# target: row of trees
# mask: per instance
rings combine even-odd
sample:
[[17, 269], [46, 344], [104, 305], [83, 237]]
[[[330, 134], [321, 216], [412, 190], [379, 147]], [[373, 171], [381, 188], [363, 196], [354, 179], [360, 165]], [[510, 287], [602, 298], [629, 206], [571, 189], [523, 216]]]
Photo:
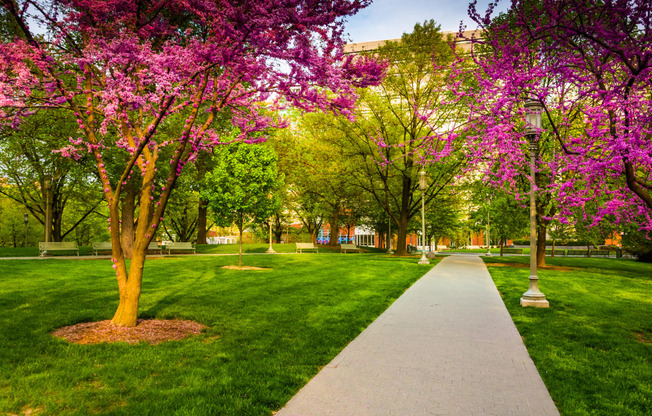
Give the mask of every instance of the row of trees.
[[[333, 229], [366, 221], [380, 232], [390, 223], [398, 235], [397, 255], [406, 254], [405, 238], [423, 197], [431, 208], [433, 237], [452, 232], [447, 224], [458, 224], [460, 205], [483, 206], [483, 188], [474, 193], [481, 202], [463, 196], [458, 184], [481, 181], [508, 192], [491, 191], [493, 209], [516, 213], [530, 181], [538, 187], [538, 230], [543, 239], [551, 221], [582, 216], [582, 222], [626, 220], [650, 229], [650, 142], [649, 45], [652, 28], [649, 2], [621, 1], [595, 5], [579, 0], [513, 0], [511, 10], [495, 19], [477, 14], [473, 3], [470, 14], [486, 31], [470, 53], [454, 53], [432, 20], [418, 25], [398, 42], [389, 42], [369, 56], [343, 56], [343, 18], [365, 6], [368, 1], [266, 1], [184, 0], [161, 2], [145, 0], [61, 0], [55, 1], [3, 0], [0, 59], [0, 116], [8, 159], [2, 162], [12, 186], [3, 186], [4, 194], [25, 206], [44, 227], [46, 239], [62, 239], [103, 205], [109, 227], [120, 300], [113, 322], [135, 326], [146, 248], [160, 229], [187, 238], [198, 229], [198, 241], [203, 241], [211, 205], [217, 221], [244, 223], [244, 212], [226, 219], [238, 206], [257, 206], [246, 190], [230, 192], [222, 186], [237, 175], [262, 193], [279, 194], [276, 178], [265, 187], [252, 166], [249, 172], [236, 172], [251, 154], [240, 145], [228, 147], [222, 160], [206, 154], [226, 144], [262, 142], [277, 127], [290, 127], [269, 144], [276, 151], [285, 179], [286, 205], [292, 204], [312, 236], [326, 219]], [[545, 111], [536, 178], [525, 177], [529, 153], [523, 137], [523, 98], [538, 99]], [[265, 206], [251, 209], [254, 217], [282, 218], [268, 194]], [[303, 111], [325, 110], [313, 115], [300, 114], [290, 122], [277, 116], [288, 104]], [[501, 241], [518, 229], [518, 215], [498, 235]], [[426, 170], [429, 180], [423, 196], [417, 189], [419, 171]], [[81, 210], [73, 214], [71, 201], [83, 201]], [[230, 155], [238, 163], [218, 165]], [[65, 211], [79, 220], [63, 222]]]
[[[388, 63], [389, 71], [383, 83], [372, 89], [361, 89], [354, 122], [344, 115], [292, 113], [292, 127], [274, 136], [269, 145], [280, 155], [279, 169], [288, 177], [288, 187], [274, 186], [275, 210], [261, 209], [246, 220], [267, 221], [272, 215], [278, 242], [289, 211], [298, 215], [313, 240], [325, 220], [334, 229], [365, 224], [387, 238], [392, 227], [399, 237], [398, 255], [405, 254], [405, 234], [420, 227], [413, 220], [419, 209], [421, 194], [416, 189], [418, 172], [423, 169], [428, 171], [429, 185], [425, 195], [429, 219], [426, 239], [431, 241], [446, 236], [454, 240], [465, 229], [478, 230], [486, 220], [485, 206], [492, 207], [494, 242], [500, 244], [525, 234], [523, 209], [517, 201], [505, 195], [488, 204], [483, 201], [497, 192], [484, 181], [477, 181], [464, 191], [473, 195], [461, 198], [460, 181], [454, 179], [467, 169], [464, 152], [459, 148], [446, 148], [447, 157], [429, 161], [424, 158], [443, 149], [433, 148], [432, 141], [438, 132], [445, 131], [451, 120], [463, 117], [464, 106], [450, 98], [455, 97], [449, 87], [453, 51], [432, 20], [415, 26], [414, 32], [404, 36], [400, 42], [391, 42], [375, 51], [375, 56]], [[98, 204], [88, 204], [89, 198], [100, 184], [88, 171], [84, 158], [74, 161], [48, 149], [66, 144], [65, 136], [71, 133], [68, 120], [58, 111], [60, 117], [47, 120], [37, 117], [29, 118], [35, 125], [24, 124], [16, 133], [5, 133], [2, 169], [12, 185], [1, 187], [2, 192], [26, 206], [39, 222], [49, 221], [50, 239], [59, 241], [68, 235], [84, 242], [84, 233], [71, 233], [81, 224], [99, 223], [91, 214], [108, 219], [108, 213]], [[209, 224], [231, 225], [234, 213], [240, 213], [239, 230], [246, 225], [241, 211], [223, 202], [208, 216], [209, 200], [224, 192], [223, 182], [234, 177], [228, 163], [243, 164], [251, 172], [260, 161], [228, 160], [229, 152], [218, 152], [216, 156], [200, 155], [178, 181], [174, 197], [170, 202], [158, 234], [165, 238], [203, 243]], [[539, 197], [540, 261], [544, 261], [543, 251], [545, 239], [555, 206], [548, 192]], [[137, 209], [136, 190], [131, 186], [126, 192], [123, 217]], [[78, 207], [65, 222], [69, 226], [62, 231], [65, 204]], [[550, 140], [543, 134], [541, 141], [542, 154], [550, 154]], [[527, 193], [527, 182], [518, 177], [517, 193]], [[256, 196], [258, 180], [243, 194]], [[233, 136], [233, 130], [222, 120], [222, 131]], [[465, 222], [463, 204], [472, 215]], [[242, 187], [249, 180], [243, 176], [237, 186]], [[537, 178], [539, 183], [546, 178], [542, 170]], [[432, 63], [440, 72], [432, 77]], [[462, 140], [446, 144], [461, 147]], [[569, 229], [558, 224], [555, 229]], [[220, 179], [207, 182], [211, 176]]]

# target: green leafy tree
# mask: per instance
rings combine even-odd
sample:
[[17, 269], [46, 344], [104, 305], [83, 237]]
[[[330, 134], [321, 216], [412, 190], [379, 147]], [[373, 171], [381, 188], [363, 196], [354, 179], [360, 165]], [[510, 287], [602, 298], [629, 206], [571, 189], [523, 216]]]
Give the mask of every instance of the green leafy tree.
[[624, 224], [622, 227], [622, 243], [624, 248], [630, 253], [636, 255], [638, 261], [649, 263], [652, 263], [652, 236], [649, 231], [641, 230], [637, 224]]
[[206, 187], [202, 192], [202, 198], [207, 201], [217, 225], [222, 226], [229, 226], [235, 224], [239, 232], [239, 266], [242, 266], [242, 237], [243, 231], [248, 222], [262, 222], [266, 220], [278, 209], [280, 200], [276, 194], [283, 182], [283, 178], [279, 175], [277, 167], [277, 156], [271, 147], [262, 145], [250, 145], [242, 143], [235, 143], [216, 150], [214, 159], [215, 167], [206, 177]]
[[[267, 141], [275, 150], [278, 156], [278, 169], [284, 175], [286, 182], [285, 200], [284, 205], [287, 210], [292, 213], [301, 221], [304, 230], [309, 236], [311, 242], [316, 243], [317, 233], [322, 226], [323, 220], [326, 216], [327, 208], [320, 195], [311, 191], [311, 184], [315, 183], [315, 175], [320, 171], [315, 171], [318, 157], [314, 154], [312, 146], [300, 129], [301, 117], [295, 112], [290, 112], [286, 115], [294, 121], [293, 128], [278, 131]], [[280, 236], [276, 235], [277, 241]], [[276, 231], [280, 227], [275, 227]]]
[[280, 209], [272, 215], [271, 222], [272, 220], [272, 230], [274, 242], [279, 245], [282, 241], [283, 234], [290, 224], [291, 218], [291, 213], [287, 207], [288, 200], [286, 194], [282, 200], [282, 204]]
[[[529, 234], [529, 210], [525, 201], [517, 201], [514, 195], [503, 189], [492, 187], [484, 178], [469, 184], [467, 189], [471, 203], [470, 212], [470, 222], [477, 225], [479, 231], [485, 229], [488, 220], [490, 224], [490, 236], [493, 241], [497, 241], [501, 251], [509, 239], [521, 238]], [[546, 228], [551, 219], [546, 219], [545, 223], [537, 222], [538, 231], [543, 233], [542, 243], [537, 244], [543, 244], [542, 258], [545, 255], [545, 244]], [[537, 212], [548, 207], [543, 202], [537, 199]], [[519, 184], [524, 193], [527, 185], [524, 181]], [[546, 265], [543, 263], [538, 266]]]
[[4, 178], [0, 184], [0, 193], [25, 206], [28, 211], [44, 228], [43, 241], [61, 241], [72, 232], [89, 216], [96, 214], [98, 207], [103, 200], [102, 196], [98, 197], [99, 181], [92, 175], [88, 174], [89, 168], [87, 156], [75, 161], [51, 150], [69, 145], [69, 137], [76, 135], [76, 127], [72, 118], [61, 112], [53, 111], [40, 111], [16, 128], [0, 128], [0, 175]]
[[31, 216], [27, 215], [27, 223], [25, 220], [27, 212], [26, 208], [10, 198], [0, 196], [0, 246], [20, 247], [33, 246], [42, 238], [41, 228]]
[[463, 216], [462, 207], [459, 194], [455, 194], [448, 190], [448, 192], [443, 193], [426, 207], [426, 224], [425, 228], [426, 234], [427, 244], [431, 246], [434, 239], [435, 250], [437, 249], [438, 241], [444, 237], [449, 237], [452, 242], [452, 237], [456, 230], [463, 227], [462, 218]]
[[[392, 219], [398, 238], [395, 255], [407, 254], [406, 238], [410, 228], [410, 220], [420, 213], [422, 195], [419, 189], [419, 172], [425, 170], [428, 175], [428, 187], [424, 195], [426, 205], [437, 198], [453, 181], [461, 171], [463, 160], [454, 148], [445, 159], [429, 160], [425, 155], [432, 146], [438, 147], [433, 137], [439, 129], [448, 129], [451, 120], [462, 109], [459, 105], [449, 102], [447, 94], [447, 67], [453, 59], [453, 52], [437, 25], [431, 20], [415, 26], [412, 33], [403, 34], [400, 41], [387, 43], [371, 53], [388, 62], [388, 73], [381, 85], [358, 91], [360, 95], [355, 122], [343, 117], [336, 118], [325, 116], [319, 127], [327, 126], [339, 134], [330, 134], [344, 141], [345, 156], [352, 168], [350, 172], [351, 179], [385, 210]], [[441, 69], [433, 73], [434, 66]]]
[[274, 140], [274, 146], [279, 151], [282, 169], [287, 175], [289, 193], [293, 208], [311, 237], [312, 242], [316, 242], [316, 236], [325, 220], [329, 223], [332, 237], [329, 244], [335, 246], [339, 243], [337, 237], [339, 228], [346, 222], [347, 213], [354, 211], [360, 196], [360, 188], [354, 186], [351, 177], [352, 162], [346, 151], [342, 135], [335, 129], [324, 128], [326, 122], [330, 119], [328, 115], [321, 113], [317, 114], [293, 114], [294, 128], [280, 133], [279, 140]]
[[[180, 177], [172, 194], [162, 222], [164, 238], [174, 241], [192, 241], [196, 239], [200, 217], [199, 213], [203, 204], [200, 193], [204, 181], [197, 181], [198, 173], [195, 165], [191, 165], [187, 167], [188, 175]], [[204, 243], [196, 242], [199, 244], [205, 244], [205, 240]]]

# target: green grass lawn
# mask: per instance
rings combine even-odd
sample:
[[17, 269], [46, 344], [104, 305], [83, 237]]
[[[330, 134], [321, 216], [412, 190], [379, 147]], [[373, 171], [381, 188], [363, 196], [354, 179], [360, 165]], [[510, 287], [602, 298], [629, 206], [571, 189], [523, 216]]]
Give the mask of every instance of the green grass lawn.
[[[528, 286], [529, 265], [527, 257], [493, 257], [484, 259], [511, 315], [542, 377], [562, 415], [650, 415], [652, 407], [652, 296], [652, 265], [628, 260], [572, 258], [546, 258], [547, 265], [557, 268], [539, 270], [540, 288], [550, 302], [550, 309], [522, 308], [518, 303]], [[491, 266], [497, 262], [524, 268]]]
[[157, 345], [123, 343], [90, 345], [74, 345], [52, 337], [50, 332], [59, 327], [80, 322], [110, 319], [117, 305], [117, 290], [111, 263], [106, 260], [0, 260], [0, 414], [67, 415], [268, 415], [281, 407], [311, 378], [429, 268], [415, 263], [414, 259], [365, 254], [345, 255], [304, 254], [295, 256], [247, 256], [242, 259], [245, 265], [271, 268], [263, 271], [225, 270], [221, 266], [238, 262], [234, 257], [181, 256], [177, 258], [149, 259], [146, 264], [140, 310], [142, 318], [175, 318], [195, 320], [210, 327], [199, 336]]

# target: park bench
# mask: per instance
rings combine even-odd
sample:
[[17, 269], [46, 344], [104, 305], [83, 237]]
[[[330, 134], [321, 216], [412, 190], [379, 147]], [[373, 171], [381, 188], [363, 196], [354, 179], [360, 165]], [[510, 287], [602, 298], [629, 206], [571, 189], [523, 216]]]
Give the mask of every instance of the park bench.
[[56, 251], [75, 251], [79, 257], [79, 249], [76, 242], [39, 242], [39, 255], [43, 256], [46, 252], [50, 253]]
[[589, 250], [579, 249], [568, 249], [566, 253], [567, 256], [588, 256], [589, 254]]
[[566, 254], [566, 250], [564, 249], [555, 249], [553, 254], [553, 250], [551, 249], [546, 249], [545, 252], [546, 255], [563, 256], [567, 255]]
[[610, 251], [608, 250], [590, 250], [589, 253], [589, 257], [599, 255], [601, 255], [605, 257], [609, 257], [610, 253]]
[[502, 251], [503, 254], [523, 254], [523, 249], [519, 248], [503, 248]]
[[340, 244], [340, 249], [341, 253], [354, 252], [358, 252], [358, 253], [362, 250], [359, 248], [354, 244]]
[[99, 255], [100, 250], [101, 251], [107, 251], [111, 252], [112, 250], [112, 243], [110, 242], [94, 242], [93, 241], [92, 246], [94, 253], [94, 255]]
[[192, 251], [195, 255], [196, 253], [195, 245], [191, 242], [166, 242], [164, 247], [168, 252], [169, 255], [173, 251]]
[[162, 254], [163, 246], [158, 243], [160, 242], [153, 241], [155, 242], [150, 242], [147, 249], [148, 252], [151, 251], [155, 253]]
[[318, 252], [318, 248], [313, 245], [315, 244], [311, 243], [298, 243], [297, 241], [296, 246], [296, 253], [302, 253], [303, 250], [315, 250], [315, 252]]

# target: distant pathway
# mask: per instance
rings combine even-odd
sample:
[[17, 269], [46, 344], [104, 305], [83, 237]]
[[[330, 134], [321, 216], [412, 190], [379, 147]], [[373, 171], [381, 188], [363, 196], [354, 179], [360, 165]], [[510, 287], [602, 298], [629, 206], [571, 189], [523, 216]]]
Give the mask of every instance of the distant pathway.
[[416, 283], [347, 347], [294, 397], [276, 416], [361, 416], [458, 415], [462, 416], [553, 415], [559, 414], [520, 337], [482, 260], [476, 256], [448, 256]]

